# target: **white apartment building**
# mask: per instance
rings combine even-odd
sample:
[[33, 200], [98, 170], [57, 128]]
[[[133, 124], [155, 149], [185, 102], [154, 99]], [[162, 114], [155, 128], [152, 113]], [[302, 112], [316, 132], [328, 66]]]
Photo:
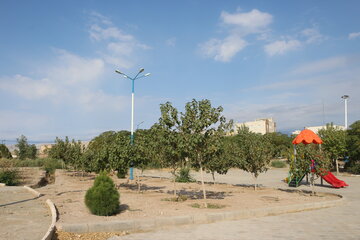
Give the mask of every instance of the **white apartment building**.
[[[321, 125], [323, 126], [318, 126], [304, 127], [304, 129], [308, 129], [312, 131], [316, 134], [317, 134], [319, 130], [324, 129], [326, 129], [326, 125]], [[344, 126], [338, 125], [333, 124], [334, 129], [345, 130], [345, 127]], [[300, 133], [302, 131], [300, 130], [296, 130], [291, 133], [294, 135], [296, 135]]]
[[249, 131], [262, 134], [276, 132], [276, 122], [271, 118], [266, 118], [262, 119], [257, 119], [254, 121], [245, 122], [241, 123], [236, 123], [235, 126], [235, 133], [237, 133], [237, 129], [241, 127], [242, 126], [249, 128]]

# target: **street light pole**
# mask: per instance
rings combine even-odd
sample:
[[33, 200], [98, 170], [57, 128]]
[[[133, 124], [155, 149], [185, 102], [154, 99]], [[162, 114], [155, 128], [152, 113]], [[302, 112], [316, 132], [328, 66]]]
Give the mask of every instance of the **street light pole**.
[[[131, 111], [131, 132], [130, 141], [131, 145], [134, 145], [134, 96], [135, 92], [134, 88], [135, 80], [140, 78], [149, 76], [150, 74], [151, 73], [147, 73], [143, 75], [139, 76], [144, 70], [144, 68], [140, 68], [139, 72], [137, 73], [135, 77], [130, 77], [124, 73], [118, 70], [115, 70], [115, 72], [124, 76], [124, 78], [130, 79], [132, 82], [132, 92], [131, 99], [132, 104]], [[133, 177], [133, 166], [131, 166], [130, 171], [130, 175], [129, 179], [131, 180], [135, 179]]]
[[348, 124], [347, 113], [347, 100], [349, 97], [349, 95], [343, 95], [341, 98], [345, 100], [345, 130], [349, 129], [348, 128]]

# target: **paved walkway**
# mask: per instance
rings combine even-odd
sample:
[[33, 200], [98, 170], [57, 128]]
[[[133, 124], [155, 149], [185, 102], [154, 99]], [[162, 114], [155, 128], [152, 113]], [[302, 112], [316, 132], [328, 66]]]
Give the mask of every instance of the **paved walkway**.
[[51, 214], [49, 209], [45, 202], [41, 198], [37, 199], [29, 191], [22, 187], [0, 187], [0, 240], [39, 240], [43, 238], [51, 223]]
[[[145, 233], [130, 234], [126, 236], [109, 238], [109, 240], [128, 240], [147, 239], [168, 240], [184, 239], [199, 240], [206, 239], [210, 240], [254, 239], [353, 239], [360, 239], [360, 177], [346, 177], [340, 176], [339, 178], [347, 182], [350, 186], [344, 189], [336, 189], [332, 188], [326, 183], [322, 186], [316, 186], [316, 191], [337, 193], [346, 197], [345, 205], [331, 208], [273, 216], [220, 222], [209, 224], [185, 226]], [[264, 186], [287, 188], [287, 185], [280, 181], [287, 176], [287, 169], [275, 169], [259, 176], [258, 183]], [[234, 184], [240, 183], [247, 185], [252, 184], [253, 180], [249, 174], [236, 170], [232, 170], [227, 175], [217, 176], [219, 182], [224, 182]], [[303, 185], [298, 189], [303, 189], [310, 190], [309, 186]], [[155, 172], [148, 171], [143, 174], [147, 175], [155, 174]], [[205, 177], [210, 181], [212, 176], [208, 175]], [[197, 173], [192, 174], [199, 180]], [[163, 173], [164, 177], [168, 173]]]

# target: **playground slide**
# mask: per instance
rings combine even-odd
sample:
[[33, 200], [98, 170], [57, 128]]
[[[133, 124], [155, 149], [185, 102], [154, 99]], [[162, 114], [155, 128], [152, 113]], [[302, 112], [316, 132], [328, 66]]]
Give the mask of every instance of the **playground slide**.
[[326, 175], [321, 176], [324, 180], [334, 187], [337, 188], [339, 188], [344, 187], [349, 185], [344, 182], [345, 181], [340, 180], [337, 178], [329, 171]]

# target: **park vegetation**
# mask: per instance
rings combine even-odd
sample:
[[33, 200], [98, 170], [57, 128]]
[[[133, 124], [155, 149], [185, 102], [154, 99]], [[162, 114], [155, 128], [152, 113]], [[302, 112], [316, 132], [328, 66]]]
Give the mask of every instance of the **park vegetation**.
[[106, 172], [101, 172], [96, 178], [92, 187], [86, 192], [85, 199], [85, 203], [91, 213], [96, 215], [103, 216], [109, 216], [118, 213], [120, 203], [119, 200], [120, 195], [114, 184], [113, 180], [108, 176]]
[[[12, 159], [13, 166], [35, 166], [48, 167], [50, 171], [56, 168], [68, 168], [85, 172], [94, 172], [98, 173], [102, 171], [115, 172], [119, 178], [125, 178], [129, 168], [133, 166], [140, 171], [149, 168], [169, 168], [174, 178], [174, 192], [176, 196], [176, 181], [183, 182], [195, 180], [190, 176], [190, 169], [199, 170], [202, 176], [205, 172], [212, 173], [214, 184], [216, 181], [215, 174], [226, 174], [230, 168], [237, 168], [251, 173], [256, 187], [256, 180], [261, 173], [266, 172], [271, 164], [275, 167], [280, 166], [280, 161], [275, 161], [271, 163], [271, 159], [288, 159], [290, 169], [295, 169], [299, 175], [309, 173], [309, 161], [315, 159], [317, 164], [322, 169], [329, 170], [334, 168], [334, 162], [338, 159], [349, 155], [349, 160], [347, 164], [348, 170], [354, 173], [360, 173], [360, 121], [353, 123], [347, 131], [334, 128], [332, 123], [318, 133], [324, 142], [320, 151], [319, 147], [298, 146], [298, 162], [294, 158], [292, 142], [293, 137], [279, 133], [269, 133], [264, 135], [253, 133], [246, 128], [234, 129], [232, 120], [227, 121], [222, 114], [223, 110], [222, 106], [214, 107], [209, 100], [194, 100], [185, 104], [184, 111], [180, 111], [169, 102], [160, 105], [161, 114], [158, 122], [149, 129], [138, 129], [135, 133], [135, 144], [130, 144], [130, 131], [107, 131], [94, 138], [86, 145], [80, 141], [57, 138], [51, 148], [47, 149], [48, 158], [38, 159], [35, 145], [28, 143], [26, 137], [22, 135], [17, 140], [16, 159]], [[0, 147], [1, 158], [11, 159], [11, 153], [3, 143]], [[206, 191], [203, 176], [200, 181], [203, 185], [203, 197], [206, 198]]]

